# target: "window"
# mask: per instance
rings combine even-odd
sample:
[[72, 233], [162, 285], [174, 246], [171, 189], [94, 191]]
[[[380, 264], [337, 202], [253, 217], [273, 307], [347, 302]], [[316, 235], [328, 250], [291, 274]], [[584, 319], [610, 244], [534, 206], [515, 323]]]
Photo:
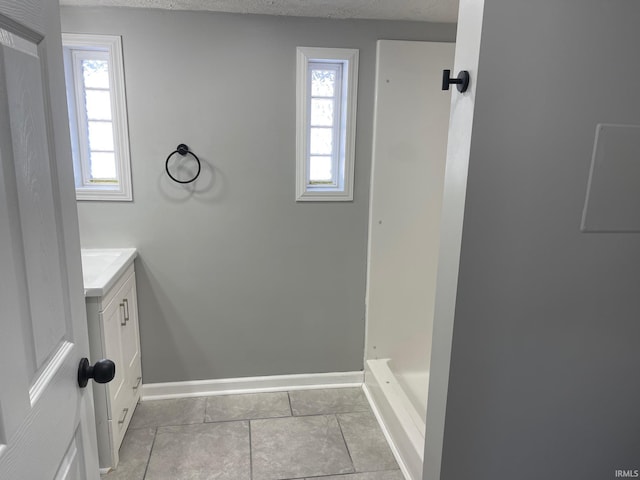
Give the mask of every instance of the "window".
[[132, 195], [122, 53], [121, 38], [116, 36], [67, 34], [62, 34], [67, 94], [76, 190], [76, 199], [81, 200], [101, 200], [132, 201]]
[[357, 92], [358, 50], [345, 49], [297, 47], [297, 132], [296, 197], [297, 201], [349, 201], [353, 199], [353, 180], [355, 145], [355, 129]]

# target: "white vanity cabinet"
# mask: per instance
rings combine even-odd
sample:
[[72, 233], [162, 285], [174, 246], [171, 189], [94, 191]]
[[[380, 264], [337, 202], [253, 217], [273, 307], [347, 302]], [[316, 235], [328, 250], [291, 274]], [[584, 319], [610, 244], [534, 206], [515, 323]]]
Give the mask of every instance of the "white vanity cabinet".
[[85, 288], [85, 294], [90, 342], [91, 364], [101, 359], [110, 359], [116, 364], [115, 378], [108, 384], [93, 383], [99, 456], [101, 470], [105, 471], [117, 467], [119, 457], [118, 452], [123, 438], [140, 397], [142, 382], [137, 302], [134, 264], [132, 258], [124, 271], [110, 281], [104, 290]]

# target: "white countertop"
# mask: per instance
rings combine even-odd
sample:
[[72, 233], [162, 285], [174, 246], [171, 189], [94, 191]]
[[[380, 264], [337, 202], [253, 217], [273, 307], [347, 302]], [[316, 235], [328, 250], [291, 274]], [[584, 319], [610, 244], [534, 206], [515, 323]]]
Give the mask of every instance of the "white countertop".
[[94, 297], [103, 296], [116, 282], [137, 256], [137, 248], [113, 248], [111, 249], [81, 249], [84, 288], [85, 290], [85, 297]]

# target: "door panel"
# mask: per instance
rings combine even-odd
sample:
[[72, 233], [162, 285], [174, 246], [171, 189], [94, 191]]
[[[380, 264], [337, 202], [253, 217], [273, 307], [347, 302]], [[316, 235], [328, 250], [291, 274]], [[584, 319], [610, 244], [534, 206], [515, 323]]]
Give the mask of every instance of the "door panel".
[[83, 467], [82, 456], [79, 452], [81, 451], [81, 446], [78, 441], [78, 432], [70, 444], [62, 461], [59, 469], [55, 477], [55, 480], [81, 480]]
[[98, 472], [91, 389], [78, 389], [77, 371], [80, 358], [88, 355], [87, 325], [82, 304], [77, 219], [71, 184], [65, 178], [72, 173], [66, 111], [57, 2], [42, 0], [12, 1], [0, 0], [0, 272], [0, 329], [0, 452], [0, 478], [9, 480], [36, 479], [98, 479]]
[[[33, 372], [33, 368], [29, 368], [28, 355], [23, 348], [26, 343], [25, 326], [29, 324], [27, 299], [19, 293], [26, 289], [26, 279], [19, 260], [21, 256], [16, 254], [21, 243], [17, 205], [15, 198], [15, 184], [10, 182], [13, 172], [12, 164], [4, 161], [5, 152], [2, 146], [6, 145], [6, 130], [0, 127], [0, 154], [3, 160], [0, 170], [0, 187], [5, 195], [0, 199], [0, 269], [0, 303], [2, 307], [2, 329], [0, 355], [0, 374], [3, 381], [3, 387], [0, 391], [0, 444], [6, 444], [8, 438], [14, 435], [20, 424], [19, 419], [24, 417], [29, 411], [29, 371]], [[6, 105], [6, 93], [0, 88], [0, 105]], [[4, 108], [0, 113], [0, 119], [6, 118]], [[0, 61], [0, 76], [2, 76], [3, 65]], [[15, 362], [21, 358], [25, 358], [23, 362]]]
[[24, 249], [30, 253], [25, 258], [25, 265], [32, 340], [29, 344], [29, 349], [35, 356], [35, 366], [38, 370], [61, 347], [67, 328], [60, 264], [59, 245], [57, 236], [48, 142], [45, 120], [45, 108], [41, 70], [41, 61], [37, 45], [22, 37], [0, 29], [0, 40], [5, 68], [6, 89], [9, 102], [9, 114], [16, 178], [18, 203]]

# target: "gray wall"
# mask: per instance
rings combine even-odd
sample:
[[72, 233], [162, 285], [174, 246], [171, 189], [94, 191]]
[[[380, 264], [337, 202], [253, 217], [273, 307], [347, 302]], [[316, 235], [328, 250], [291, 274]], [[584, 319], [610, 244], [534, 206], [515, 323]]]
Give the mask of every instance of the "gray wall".
[[[128, 9], [67, 8], [62, 8], [62, 31], [123, 35], [134, 197], [134, 203], [80, 202], [78, 207], [83, 247], [137, 246], [140, 254], [137, 269], [144, 383], [264, 375], [362, 370], [363, 365], [366, 250], [374, 87], [375, 43], [377, 39], [454, 41], [454, 25], [403, 22], [349, 21]], [[353, 203], [295, 203], [295, 46], [360, 48], [355, 183], [355, 195]], [[203, 160], [204, 170], [194, 189], [169, 183], [163, 171], [165, 157], [181, 142], [187, 143]]]
[[638, 58], [640, 3], [632, 1], [486, 0], [481, 44], [453, 343], [441, 478], [446, 480], [547, 479], [614, 479], [616, 469], [640, 469], [640, 236], [632, 234], [589, 234], [579, 232], [596, 126], [600, 122], [640, 124], [640, 98], [630, 85], [613, 80], [640, 77]]

